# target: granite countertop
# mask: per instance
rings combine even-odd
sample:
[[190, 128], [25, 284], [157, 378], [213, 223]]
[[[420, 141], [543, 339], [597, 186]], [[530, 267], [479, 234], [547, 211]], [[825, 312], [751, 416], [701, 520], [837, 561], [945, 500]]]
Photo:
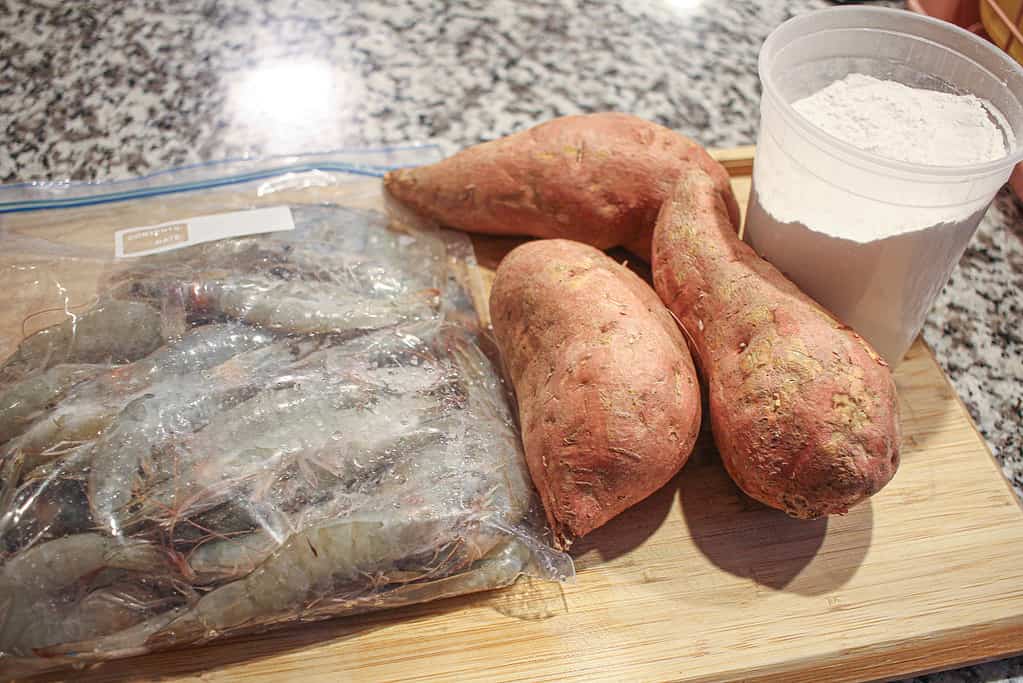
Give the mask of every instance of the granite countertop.
[[[628, 111], [679, 130], [711, 147], [753, 144], [758, 125], [757, 51], [769, 31], [793, 14], [832, 4], [824, 0], [666, 0], [599, 2], [577, 0], [517, 1], [392, 0], [342, 3], [326, 0], [65, 3], [37, 0], [0, 0], [0, 179], [4, 182], [51, 179], [104, 180], [122, 178], [172, 166], [239, 156], [320, 151], [344, 146], [436, 141], [448, 152], [561, 115], [609, 109]], [[1004, 191], [994, 203], [927, 321], [925, 336], [1018, 492], [1023, 494], [1023, 298], [1023, 228], [1019, 203]], [[923, 677], [927, 681], [1023, 680], [1022, 658]]]

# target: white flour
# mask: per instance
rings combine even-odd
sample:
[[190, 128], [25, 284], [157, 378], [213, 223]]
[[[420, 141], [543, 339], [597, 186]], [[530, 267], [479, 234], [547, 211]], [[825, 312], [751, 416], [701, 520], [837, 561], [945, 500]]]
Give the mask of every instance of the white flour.
[[[866, 338], [890, 363], [898, 363], [921, 329], [928, 311], [972, 236], [989, 200], [975, 200], [962, 205], [941, 184], [913, 186], [917, 203], [929, 202], [940, 206], [910, 206], [904, 187], [896, 179], [864, 172], [829, 157], [787, 124], [773, 122], [761, 131], [754, 171], [753, 191], [744, 239], [806, 292]], [[812, 123], [855, 147], [894, 160], [932, 166], [961, 166], [1002, 158], [1015, 143], [999, 112], [981, 99], [912, 88], [854, 73], [793, 104], [795, 110]], [[857, 184], [855, 190], [842, 181], [851, 178]]]
[[994, 160], [1006, 155], [1003, 133], [995, 124], [982, 101], [971, 95], [958, 95], [914, 88], [892, 81], [884, 81], [861, 74], [852, 74], [793, 104], [793, 108], [807, 119], [827, 132], [860, 149], [891, 159], [926, 165], [959, 166]]
[[[926, 165], [959, 166], [997, 159], [1006, 156], [1004, 134], [995, 121], [1000, 115], [978, 98], [918, 89], [860, 74], [852, 74], [793, 104], [794, 108], [810, 122], [857, 148], [894, 160]], [[763, 208], [779, 222], [799, 222], [812, 230], [858, 242], [866, 242], [947, 223], [960, 221], [974, 213], [976, 207], [910, 207], [897, 204], [865, 201], [850, 207], [849, 198], [842, 187], [821, 187], [810, 190], [823, 182], [786, 154], [772, 157], [768, 173], [757, 173], [755, 181]], [[877, 180], [879, 188], [889, 181], [881, 176]]]

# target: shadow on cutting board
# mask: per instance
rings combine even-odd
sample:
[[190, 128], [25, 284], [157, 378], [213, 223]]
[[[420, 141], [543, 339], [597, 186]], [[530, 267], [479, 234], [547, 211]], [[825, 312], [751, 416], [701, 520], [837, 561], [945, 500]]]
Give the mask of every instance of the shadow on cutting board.
[[685, 473], [684, 469], [664, 486], [644, 500], [621, 513], [603, 526], [576, 540], [571, 549], [577, 572], [615, 559], [635, 549], [655, 533], [661, 527], [668, 515]]
[[825, 594], [846, 584], [862, 564], [871, 543], [873, 524], [873, 510], [869, 499], [855, 507], [846, 515], [814, 520], [793, 519], [750, 498], [741, 492], [728, 476], [708, 439], [701, 435], [701, 441], [683, 472], [679, 496], [683, 519], [693, 543], [700, 552], [717, 567], [733, 575], [749, 579], [769, 589], [807, 595]]

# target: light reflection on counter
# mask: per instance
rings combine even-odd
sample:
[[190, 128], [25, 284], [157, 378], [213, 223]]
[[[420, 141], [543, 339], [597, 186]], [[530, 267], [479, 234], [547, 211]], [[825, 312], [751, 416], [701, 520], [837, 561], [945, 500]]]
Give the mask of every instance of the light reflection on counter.
[[231, 89], [230, 106], [233, 123], [251, 136], [250, 143], [262, 143], [264, 153], [277, 151], [290, 152], [299, 149], [329, 148], [332, 142], [341, 138], [344, 114], [356, 106], [363, 84], [326, 61], [301, 57], [261, 64], [243, 73]]
[[663, 0], [663, 3], [670, 9], [679, 12], [687, 12], [695, 9], [704, 3], [704, 0]]

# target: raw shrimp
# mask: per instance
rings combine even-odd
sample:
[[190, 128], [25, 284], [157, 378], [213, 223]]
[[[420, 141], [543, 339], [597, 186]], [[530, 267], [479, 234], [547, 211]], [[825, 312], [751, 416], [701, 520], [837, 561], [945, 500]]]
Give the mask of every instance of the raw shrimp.
[[85, 533], [67, 536], [37, 545], [7, 560], [0, 568], [0, 597], [7, 591], [35, 595], [41, 595], [59, 590], [78, 580], [82, 576], [105, 567], [135, 569], [144, 567], [155, 558], [162, 557], [157, 546], [143, 541], [128, 541], [93, 533]]
[[140, 470], [160, 471], [153, 455], [167, 442], [205, 427], [214, 417], [254, 396], [271, 378], [274, 370], [293, 360], [291, 344], [280, 342], [239, 354], [207, 371], [172, 378], [150, 387], [148, 392], [127, 405], [95, 444], [89, 476], [89, 499], [94, 518], [112, 534], [118, 534], [122, 529], [119, 512], [131, 501], [133, 491], [141, 487]]
[[150, 257], [121, 261], [101, 290], [105, 300], [151, 307], [165, 323], [194, 326], [190, 331], [161, 330], [167, 345], [122, 366], [102, 370], [27, 411], [29, 426], [0, 449], [0, 621], [0, 668], [14, 664], [25, 671], [39, 662], [84, 664], [250, 629], [431, 599], [507, 584], [522, 570], [534, 548], [546, 552], [521, 525], [531, 496], [503, 383], [476, 344], [477, 326], [460, 261], [468, 242], [449, 252], [450, 235], [393, 232], [382, 215], [327, 206], [294, 207], [295, 231], [207, 243]]
[[64, 601], [54, 600], [42, 607], [43, 611], [53, 613], [54, 618], [39, 618], [29, 621], [15, 639], [5, 644], [5, 649], [12, 652], [28, 652], [54, 645], [92, 639], [121, 631], [142, 622], [155, 612], [161, 612], [181, 604], [180, 596], [168, 595], [152, 586], [131, 583], [100, 588], [80, 598], [72, 594], [67, 596]]
[[[472, 531], [484, 520], [478, 511], [489, 507], [484, 500], [491, 495], [491, 484], [482, 476], [470, 479], [475, 486], [466, 486], [464, 479], [456, 484], [433, 486], [433, 478], [446, 470], [433, 464], [451, 456], [448, 444], [437, 444], [414, 451], [418, 466], [407, 470], [407, 475], [353, 513], [334, 522], [305, 518], [301, 529], [279, 545], [268, 535], [257, 532], [241, 539], [217, 541], [202, 555], [202, 545], [193, 556], [195, 574], [220, 579], [247, 572], [244, 577], [220, 587], [200, 599], [193, 608], [150, 638], [149, 645], [157, 646], [163, 641], [179, 643], [205, 638], [209, 633], [261, 623], [277, 613], [304, 604], [314, 613], [324, 597], [335, 606], [326, 608], [329, 613], [337, 613], [337, 604], [349, 590], [354, 595], [365, 595], [365, 587], [443, 577], [476, 561], [498, 543], [498, 536]], [[395, 510], [388, 501], [421, 501]], [[467, 579], [462, 586], [466, 591], [473, 584]], [[447, 470], [449, 483], [455, 473]]]
[[405, 431], [399, 426], [381, 426], [380, 433], [361, 441], [353, 434], [353, 441], [347, 443], [344, 437], [333, 438], [321, 449], [296, 453], [290, 458], [291, 462], [278, 468], [278, 474], [262, 482], [257, 479], [247, 490], [250, 497], [255, 501], [293, 515], [301, 513], [305, 522], [308, 511], [341, 495], [362, 494], [369, 496], [386, 494], [380, 485], [387, 472], [399, 463], [428, 453], [427, 449], [445, 444], [448, 438], [441, 429], [426, 425]]
[[241, 509], [245, 510], [244, 516], [261, 519], [259, 525], [245, 533], [228, 534], [223, 526], [216, 527], [219, 533], [210, 533], [199, 543], [186, 553], [187, 562], [197, 584], [232, 581], [251, 572], [273, 553], [296, 530], [320, 525], [328, 521], [343, 519], [367, 504], [367, 497], [335, 489], [325, 500], [294, 511], [287, 515], [266, 514], [274, 507], [248, 501], [230, 505], [237, 511]]
[[60, 364], [52, 367], [44, 372], [20, 381], [0, 392], [0, 443], [5, 442], [23, 432], [38, 414], [53, 407], [71, 387], [100, 373], [106, 366], [94, 364]]
[[53, 477], [61, 477], [85, 480], [91, 460], [92, 450], [92, 442], [88, 441], [75, 446], [70, 446], [62, 450], [59, 455], [36, 466], [32, 469], [21, 471], [21, 479], [15, 481], [20, 485], [26, 485], [30, 483]]
[[[401, 606], [414, 604], [499, 588], [509, 585], [526, 570], [529, 560], [529, 549], [518, 540], [512, 539], [494, 549], [487, 555], [475, 562], [464, 571], [437, 579], [386, 586], [386, 601], [389, 606]], [[352, 600], [351, 607], [345, 610], [344, 614], [356, 614], [373, 608], [380, 596], [372, 593]], [[337, 614], [339, 608], [332, 604], [324, 612], [323, 616]]]
[[[292, 535], [261, 565], [243, 578], [218, 588], [204, 596], [186, 612], [148, 638], [145, 644], [152, 646], [169, 643], [186, 643], [207, 638], [213, 633], [256, 625], [276, 615], [304, 611], [302, 606], [315, 604], [325, 597], [341, 593], [352, 584], [378, 581], [403, 558], [446, 546], [457, 541], [458, 530], [443, 521], [413, 516], [402, 518], [385, 514], [377, 518], [350, 519], [305, 529]], [[442, 574], [456, 570], [440, 558], [438, 566], [430, 569]]]
[[119, 414], [114, 423], [93, 446], [93, 455], [89, 476], [89, 499], [94, 518], [111, 534], [118, 535], [123, 529], [116, 513], [129, 502], [138, 482], [141, 468], [145, 468], [160, 443], [182, 433], [189, 433], [205, 425], [211, 415], [242, 402], [257, 390], [254, 386], [207, 387], [201, 384], [184, 385], [176, 394], [159, 396], [147, 394], [132, 402]]
[[112, 390], [122, 393], [140, 389], [161, 379], [207, 369], [226, 361], [237, 354], [269, 344], [275, 338], [268, 332], [235, 323], [202, 325], [192, 329], [178, 341], [124, 368], [122, 372], [114, 372], [99, 389], [104, 392]]
[[[472, 564], [485, 549], [462, 543], [473, 508], [459, 503], [456, 507], [466, 519], [461, 523], [442, 513], [439, 519], [431, 506], [407, 510], [399, 515], [386, 509], [376, 514], [363, 512], [359, 518], [311, 525], [308, 518], [302, 520], [302, 531], [292, 534], [281, 546], [264, 531], [228, 541], [215, 541], [199, 546], [190, 559], [198, 581], [219, 581], [245, 573], [245, 577], [215, 589], [187, 609], [175, 608], [127, 630], [91, 641], [41, 650], [48, 655], [80, 654], [91, 660], [146, 652], [155, 647], [204, 639], [228, 630], [257, 626], [307, 605], [302, 612], [307, 618], [356, 610], [374, 595], [375, 587], [394, 582], [387, 590], [388, 597], [393, 589], [398, 605], [506, 584], [515, 578], [522, 566], [521, 547], [502, 549], [478, 564]], [[429, 449], [421, 453], [428, 457], [443, 457]], [[425, 493], [410, 485], [406, 489], [413, 495]], [[467, 573], [450, 575], [464, 567], [471, 567]], [[429, 559], [407, 561], [415, 556]]]
[[70, 662], [81, 661], [103, 661], [141, 655], [149, 652], [152, 648], [146, 645], [147, 639], [179, 617], [187, 613], [187, 607], [175, 607], [149, 618], [128, 628], [92, 639], [54, 645], [47, 647], [35, 648], [34, 652], [40, 656], [52, 659], [62, 657]]
[[440, 326], [440, 320], [429, 320], [375, 331], [338, 342], [338, 337], [331, 336], [333, 342], [309, 354], [304, 361], [295, 366], [309, 372], [318, 372], [323, 376], [345, 377], [354, 382], [361, 382], [391, 393], [412, 393], [429, 390], [431, 386], [444, 382], [447, 368], [441, 366], [435, 354], [424, 341], [432, 338]]
[[[410, 431], [394, 422], [390, 426], [374, 434], [372, 428], [342, 441], [331, 439], [322, 452], [300, 456], [295, 472], [279, 467], [269, 491], [255, 490], [241, 502], [228, 502], [210, 511], [177, 522], [175, 537], [180, 541], [190, 537], [199, 544], [189, 553], [189, 563], [202, 582], [236, 578], [250, 571], [276, 548], [287, 534], [281, 525], [265, 519], [266, 512], [257, 512], [255, 508], [285, 512], [283, 525], [292, 530], [349, 514], [354, 507], [351, 499], [361, 497], [355, 492], [365, 487], [368, 495], [387, 495], [379, 483], [374, 487], [370, 480], [398, 462], [422, 454], [429, 455], [427, 448], [444, 443], [445, 434], [435, 427], [422, 427]], [[258, 526], [255, 520], [262, 517]]]
[[[466, 392], [471, 411], [457, 411], [454, 417], [438, 419], [426, 430], [438, 438], [432, 443], [417, 443], [412, 447], [399, 445], [397, 434], [391, 436], [396, 440], [382, 451], [399, 464], [389, 475], [384, 485], [391, 492], [376, 491], [378, 498], [388, 500], [416, 498], [429, 491], [431, 501], [445, 501], [439, 509], [434, 502], [413, 517], [422, 522], [440, 517], [450, 526], [458, 526], [451, 521], [460, 516], [474, 516], [474, 500], [481, 496], [498, 496], [516, 503], [501, 522], [509, 526], [518, 521], [530, 497], [525, 473], [514, 469], [503, 476], [506, 490], [501, 494], [490, 490], [484, 471], [472, 479], [479, 483], [477, 488], [465, 486], [465, 473], [457, 471], [467, 463], [484, 467], [501, 462], [518, 449], [510, 414], [486, 396], [486, 392], [501, 384], [486, 358], [473, 354], [474, 347], [460, 349], [459, 367], [472, 372], [466, 378], [470, 385]], [[270, 535], [258, 531], [240, 538], [214, 540], [197, 548], [190, 561], [196, 574], [209, 579], [223, 579], [254, 571], [259, 562], [273, 554], [278, 545]], [[370, 455], [375, 450], [368, 444], [373, 441], [378, 452], [385, 437], [379, 432], [390, 423], [368, 421], [360, 433], [353, 428], [346, 432], [345, 444], [353, 445], [350, 453]], [[478, 532], [473, 538], [472, 546], [450, 555], [462, 562], [471, 562], [498, 542], [498, 534]], [[407, 411], [389, 409], [380, 404], [378, 412], [389, 415], [410, 415]], [[275, 555], [292, 551], [296, 545], [280, 548]], [[487, 428], [479, 430], [477, 420], [488, 420]], [[396, 458], [395, 451], [406, 452], [405, 458]], [[384, 510], [380, 519], [388, 520], [388, 512]], [[414, 543], [405, 550], [411, 555]]]
[[440, 289], [426, 288], [413, 292], [399, 292], [396, 296], [374, 298], [352, 288], [315, 280], [280, 278], [272, 274], [252, 273], [234, 273], [227, 277], [179, 281], [163, 276], [152, 279], [129, 281], [120, 286], [118, 296], [147, 301], [159, 306], [173, 301], [190, 321], [230, 319], [242, 321], [276, 331], [298, 334], [354, 333], [383, 328], [413, 320], [436, 318], [438, 314]]
[[36, 543], [39, 539], [60, 537], [70, 534], [82, 533], [92, 528], [93, 523], [86, 495], [85, 481], [55, 476], [50, 478], [30, 480], [20, 487], [10, 505], [4, 507], [0, 516], [0, 537], [4, 541], [0, 546], [0, 557], [5, 553], [12, 553]]
[[374, 395], [357, 385], [334, 382], [316, 384], [311, 380], [281, 389], [268, 389], [242, 404], [220, 414], [203, 430], [184, 442], [185, 449], [168, 455], [174, 458], [181, 473], [142, 493], [140, 504], [123, 517], [125, 523], [164, 518], [173, 522], [219, 505], [237, 492], [258, 474], [266, 473], [275, 478], [277, 469], [288, 456], [302, 451], [322, 447], [338, 430], [337, 422], [344, 409], [354, 410], [354, 406], [376, 400]]
[[438, 313], [440, 291], [433, 287], [391, 298], [368, 298], [363, 294], [347, 288], [325, 286], [321, 283], [292, 280], [277, 280], [266, 277], [251, 276], [204, 283], [198, 296], [201, 300], [200, 309], [222, 313], [228, 317], [275, 330], [298, 334], [346, 333], [378, 329], [416, 320], [434, 318]]
[[123, 363], [133, 361], [153, 351], [162, 344], [160, 315], [156, 309], [143, 303], [127, 301], [106, 300], [81, 315], [71, 315], [61, 323], [41, 330], [23, 340], [15, 353], [5, 361], [0, 371], [0, 383], [17, 381], [62, 363]]
[[126, 541], [92, 533], [83, 533], [60, 538], [34, 546], [7, 560], [0, 568], [0, 652], [14, 652], [20, 654], [21, 635], [31, 623], [40, 619], [50, 621], [39, 611], [52, 603], [53, 597], [85, 576], [109, 567], [142, 571], [158, 567], [166, 561], [166, 554], [157, 546], [141, 541]]
[[[391, 533], [400, 530], [405, 547], [418, 547], [416, 540], [426, 547], [430, 540], [427, 525], [412, 522], [388, 527], [384, 521], [342, 521], [328, 526], [314, 527], [293, 535], [246, 577], [213, 590], [187, 609], [175, 608], [130, 628], [95, 640], [60, 645], [40, 651], [47, 656], [80, 655], [90, 660], [144, 653], [162, 644], [190, 642], [204, 638], [219, 630], [258, 624], [257, 620], [296, 608], [319, 594], [329, 594], [333, 583], [345, 584], [356, 580], [384, 565], [390, 564], [391, 559], [404, 551]], [[16, 632], [6, 637], [5, 629], [0, 629], [0, 650], [23, 654], [7, 643], [14, 643]]]
[[[377, 329], [409, 320], [437, 317], [446, 253], [444, 243], [433, 236], [402, 234], [389, 230], [385, 218], [369, 212], [349, 212], [336, 208], [303, 207], [295, 210], [298, 230], [256, 238], [214, 242], [162, 256], [153, 263], [137, 263], [115, 274], [111, 281], [115, 298], [146, 301], [159, 308], [182, 308], [190, 320], [208, 320], [226, 317], [293, 333], [346, 333]], [[339, 226], [337, 215], [346, 216]]]
[[[332, 486], [371, 470], [387, 455], [386, 450], [403, 444], [424, 444], [439, 437], [434, 431], [423, 429], [441, 413], [442, 406], [436, 398], [424, 394], [394, 395], [378, 386], [347, 378], [330, 362], [331, 354], [341, 357], [335, 348], [326, 354], [314, 353], [290, 376], [295, 386], [267, 390], [246, 402], [217, 416], [204, 430], [183, 443], [184, 448], [173, 453], [179, 474], [141, 494], [141, 504], [124, 518], [135, 522], [163, 517], [173, 522], [218, 505], [242, 490], [258, 497], [261, 491], [274, 491], [290, 466], [306, 469], [306, 479]], [[304, 486], [300, 483], [272, 502], [283, 507], [314, 494], [323, 485]], [[326, 476], [312, 478], [307, 472], [313, 466]]]
[[136, 362], [109, 370], [76, 386], [54, 410], [38, 419], [30, 428], [7, 444], [3, 458], [16, 450], [24, 454], [26, 472], [68, 452], [69, 448], [98, 437], [129, 401], [136, 398], [155, 383], [204, 370], [229, 360], [235, 354], [270, 343], [273, 337], [268, 333], [236, 324], [202, 326], [192, 331], [176, 344], [162, 348]]
[[39, 419], [26, 432], [9, 441], [1, 457], [5, 459], [18, 454], [24, 457], [24, 472], [33, 471], [60, 457], [76, 452], [77, 447], [97, 437], [118, 412], [119, 406], [104, 402], [86, 404], [75, 401], [65, 401], [50, 414]]
[[251, 533], [232, 538], [215, 539], [201, 544], [192, 551], [187, 558], [191, 571], [195, 574], [197, 584], [207, 584], [234, 579], [248, 574], [253, 571], [280, 546], [280, 541], [267, 530], [258, 530]]
[[[435, 427], [422, 427], [409, 431], [395, 420], [378, 433], [373, 433], [373, 424], [361, 434], [351, 434], [345, 441], [331, 442], [324, 450], [329, 451], [315, 456], [318, 473], [279, 478], [274, 491], [269, 494], [269, 507], [276, 509], [286, 508], [302, 528], [349, 514], [353, 508], [349, 487], [402, 461], [420, 456], [431, 457], [431, 447], [442, 447], [446, 435]], [[284, 535], [265, 525], [247, 534], [210, 538], [189, 553], [189, 564], [201, 582], [237, 578], [251, 571], [280, 545]], [[231, 532], [221, 519], [205, 521], [202, 526], [216, 529], [219, 533]], [[378, 485], [368, 494], [385, 498], [395, 492], [398, 487], [382, 488]], [[316, 492], [326, 497], [324, 502], [304, 506]], [[234, 512], [228, 522], [236, 520], [239, 513]]]
[[[328, 405], [315, 413], [310, 409], [315, 403], [312, 396], [301, 388], [292, 386], [280, 389], [272, 388], [233, 408], [220, 413], [204, 430], [184, 439], [178, 447], [164, 455], [175, 472], [169, 477], [141, 491], [139, 499], [117, 513], [126, 527], [145, 521], [161, 519], [173, 524], [179, 520], [213, 508], [228, 500], [244, 482], [238, 479], [245, 470], [243, 463], [253, 465], [248, 471], [274, 472], [282, 454], [302, 445], [310, 435], [310, 429], [316, 421], [325, 426], [324, 415], [331, 415], [335, 408]], [[290, 436], [290, 442], [281, 441], [282, 433]]]

